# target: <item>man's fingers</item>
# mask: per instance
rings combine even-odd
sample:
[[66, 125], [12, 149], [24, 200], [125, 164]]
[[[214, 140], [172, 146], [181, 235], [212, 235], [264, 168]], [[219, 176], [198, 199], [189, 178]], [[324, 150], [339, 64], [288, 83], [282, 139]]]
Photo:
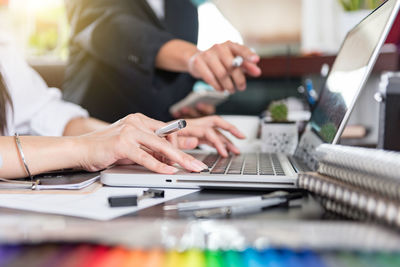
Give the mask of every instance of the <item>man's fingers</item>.
[[209, 57], [207, 64], [210, 69], [213, 73], [217, 80], [224, 90], [228, 90], [229, 92], [234, 93], [235, 89], [227, 69], [224, 66], [217, 55], [216, 55], [212, 57]]
[[241, 68], [236, 68], [232, 70], [231, 74], [232, 80], [233, 80], [235, 84], [237, 89], [240, 91], [244, 91], [246, 88], [247, 87], [246, 82], [246, 78]]
[[261, 75], [261, 69], [255, 64], [251, 62], [246, 62], [245, 60], [240, 68], [245, 70], [245, 72], [251, 76], [256, 77]]
[[231, 48], [235, 55], [242, 56], [245, 61], [249, 61], [253, 63], [258, 63], [260, 59], [260, 57], [249, 48], [245, 46], [236, 43], [230, 42], [228, 42], [229, 47]]
[[198, 57], [195, 68], [200, 75], [203, 80], [207, 83], [211, 85], [215, 90], [219, 91], [223, 91], [223, 89], [222, 87], [217, 80], [213, 73], [209, 68], [207, 64], [198, 56]]

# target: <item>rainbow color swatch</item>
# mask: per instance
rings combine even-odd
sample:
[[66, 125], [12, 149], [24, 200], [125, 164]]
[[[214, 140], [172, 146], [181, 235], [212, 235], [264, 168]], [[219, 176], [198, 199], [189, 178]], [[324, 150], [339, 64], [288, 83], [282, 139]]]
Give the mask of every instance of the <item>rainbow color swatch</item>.
[[68, 244], [61, 245], [57, 244], [49, 244], [47, 245], [35, 245], [17, 246], [8, 245], [0, 247], [0, 266], [25, 266], [50, 267], [54, 266], [61, 267], [128, 267], [132, 266], [147, 267], [264, 267], [305, 266], [309, 267], [326, 266], [400, 266], [400, 253], [388, 253], [376, 252], [372, 253], [332, 251], [328, 252], [316, 252], [309, 250], [272, 249], [258, 250], [251, 248], [241, 251], [230, 250], [226, 251], [199, 250], [195, 249], [185, 251], [154, 249], [147, 250], [137, 249], [129, 249], [121, 247], [113, 247], [98, 245], [82, 244], [78, 245]]

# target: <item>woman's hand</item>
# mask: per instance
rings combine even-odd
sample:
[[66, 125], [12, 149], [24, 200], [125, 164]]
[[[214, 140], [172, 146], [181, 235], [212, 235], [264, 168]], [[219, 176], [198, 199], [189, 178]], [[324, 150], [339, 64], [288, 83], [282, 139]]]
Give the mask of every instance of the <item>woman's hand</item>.
[[[235, 126], [229, 123], [218, 116], [211, 116], [198, 119], [191, 119], [187, 120], [187, 127], [181, 130], [177, 133], [180, 139], [186, 137], [179, 141], [179, 147], [183, 149], [190, 149], [194, 148], [199, 144], [207, 144], [216, 148], [219, 154], [224, 157], [228, 157], [228, 151], [236, 154], [240, 153], [239, 149], [225, 136], [218, 130], [221, 129], [229, 132], [236, 137], [240, 139], [244, 139], [245, 138], [244, 134], [239, 131]], [[197, 138], [194, 141], [193, 137]]]
[[[199, 161], [175, 147], [170, 142], [163, 138], [158, 137], [153, 131], [166, 125], [165, 123], [151, 119], [141, 114], [132, 114], [116, 122], [103, 130], [79, 137], [80, 143], [84, 151], [84, 156], [80, 165], [85, 169], [91, 171], [98, 171], [116, 163], [124, 163], [122, 164], [136, 163], [158, 173], [171, 174], [175, 173], [179, 170], [165, 162], [175, 162], [189, 171], [198, 172], [208, 167], [200, 161]], [[173, 135], [170, 139], [175, 139]]]

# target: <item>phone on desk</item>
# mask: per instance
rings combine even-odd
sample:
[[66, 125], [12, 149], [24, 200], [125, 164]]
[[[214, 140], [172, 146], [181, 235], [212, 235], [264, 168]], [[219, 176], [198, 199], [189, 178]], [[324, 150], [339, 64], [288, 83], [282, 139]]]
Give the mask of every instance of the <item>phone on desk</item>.
[[170, 113], [173, 114], [180, 111], [181, 109], [185, 107], [189, 107], [194, 108], [197, 104], [202, 103], [203, 103], [216, 106], [224, 101], [228, 98], [229, 94], [228, 92], [206, 91], [198, 91], [200, 92], [194, 91], [196, 92], [191, 92], [190, 94], [180, 101], [171, 106], [169, 110]]

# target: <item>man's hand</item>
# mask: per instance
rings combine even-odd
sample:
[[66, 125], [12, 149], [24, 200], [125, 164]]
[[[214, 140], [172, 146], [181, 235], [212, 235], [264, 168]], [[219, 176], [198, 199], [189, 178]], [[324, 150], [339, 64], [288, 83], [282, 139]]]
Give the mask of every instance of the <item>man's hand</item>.
[[[257, 64], [261, 58], [245, 46], [228, 41], [221, 44], [217, 44], [205, 51], [196, 53], [189, 59], [188, 66], [188, 70], [191, 75], [196, 78], [202, 79], [217, 90], [222, 91], [226, 90], [232, 93], [234, 93], [236, 89], [242, 91], [246, 89], [246, 74], [255, 77], [261, 75], [261, 71]], [[234, 59], [238, 56], [243, 57], [243, 64], [239, 67], [233, 66]]]
[[[241, 91], [246, 90], [246, 75], [254, 77], [261, 75], [261, 71], [257, 64], [260, 60], [259, 56], [252, 51], [248, 47], [228, 41], [221, 44], [217, 44], [205, 51], [199, 51], [194, 44], [179, 39], [175, 39], [168, 42], [162, 46], [156, 58], [156, 66], [161, 69], [178, 72], [188, 72], [194, 77], [203, 80], [212, 86], [218, 91], [222, 91], [226, 90], [233, 93], [237, 89]], [[243, 57], [243, 64], [239, 67], [233, 66], [234, 59], [238, 56]]]

